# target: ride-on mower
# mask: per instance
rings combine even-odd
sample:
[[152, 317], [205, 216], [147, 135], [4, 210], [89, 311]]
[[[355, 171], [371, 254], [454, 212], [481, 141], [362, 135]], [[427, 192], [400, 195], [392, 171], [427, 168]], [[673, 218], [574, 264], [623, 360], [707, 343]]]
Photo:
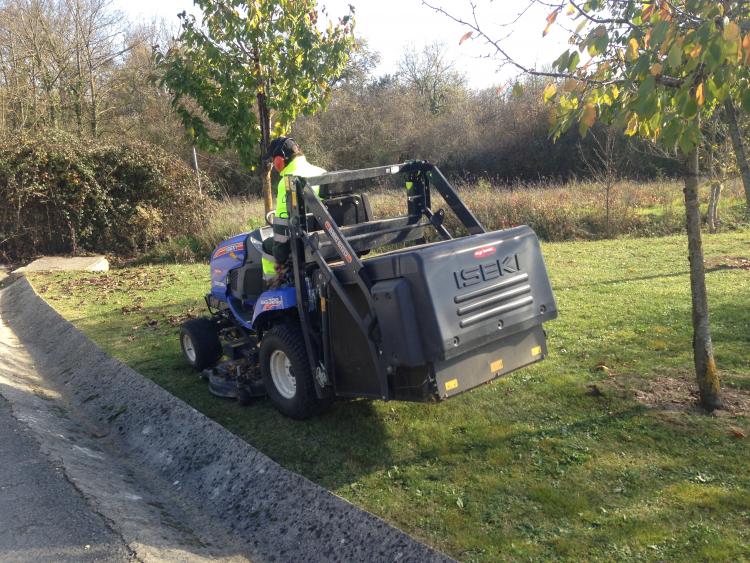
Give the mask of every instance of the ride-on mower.
[[[248, 402], [250, 397], [266, 394], [279, 411], [293, 418], [305, 418], [320, 412], [337, 397], [428, 402], [443, 400], [546, 357], [547, 347], [542, 323], [557, 317], [556, 305], [536, 235], [527, 225], [488, 233], [437, 168], [426, 161], [412, 161], [403, 164], [329, 173], [313, 178], [285, 177], [289, 218], [284, 222], [290, 247], [289, 283], [270, 290], [260, 260], [270, 257], [274, 229], [270, 225], [225, 240], [211, 256], [211, 291], [205, 297], [210, 316], [186, 321], [181, 330], [181, 347], [188, 362], [207, 377], [212, 393]], [[402, 175], [407, 214], [375, 220], [366, 194], [355, 191], [365, 180]], [[455, 237], [444, 224], [445, 211], [431, 208], [431, 189], [437, 190], [468, 234]], [[369, 251], [389, 246], [399, 248], [362, 259]], [[311, 187], [319, 185], [319, 197]]]

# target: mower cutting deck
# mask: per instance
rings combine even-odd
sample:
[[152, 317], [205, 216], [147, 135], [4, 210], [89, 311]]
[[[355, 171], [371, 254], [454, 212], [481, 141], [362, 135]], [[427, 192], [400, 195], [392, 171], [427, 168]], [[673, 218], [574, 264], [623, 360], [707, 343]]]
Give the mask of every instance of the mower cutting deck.
[[[205, 297], [211, 317], [186, 322], [180, 338], [188, 362], [199, 370], [207, 369], [213, 392], [246, 400], [265, 391], [280, 412], [301, 419], [322, 411], [336, 396], [429, 402], [445, 399], [544, 358], [547, 353], [543, 323], [556, 317], [557, 309], [537, 238], [528, 226], [487, 233], [437, 168], [422, 160], [391, 166], [331, 173], [313, 179], [287, 177], [288, 226], [293, 284], [269, 291], [264, 284], [261, 261], [273, 231], [270, 226], [226, 240], [214, 251], [211, 261], [211, 292]], [[375, 221], [365, 193], [355, 193], [355, 186], [369, 179], [399, 174], [405, 185], [406, 215]], [[445, 211], [431, 209], [431, 189], [437, 189], [468, 235], [455, 238], [444, 225]], [[397, 250], [362, 260], [368, 251], [390, 245], [402, 246]], [[320, 200], [310, 187], [320, 185]]]

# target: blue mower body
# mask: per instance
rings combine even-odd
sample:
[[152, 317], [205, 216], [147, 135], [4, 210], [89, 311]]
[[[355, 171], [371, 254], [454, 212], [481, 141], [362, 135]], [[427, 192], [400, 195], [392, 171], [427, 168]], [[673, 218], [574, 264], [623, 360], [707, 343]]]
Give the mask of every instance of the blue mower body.
[[[296, 308], [297, 300], [295, 287], [285, 287], [274, 289], [265, 289], [261, 259], [264, 254], [262, 242], [271, 235], [269, 229], [261, 228], [254, 231], [234, 236], [222, 242], [213, 252], [210, 260], [211, 278], [211, 291], [208, 297], [214, 309], [228, 308], [235, 322], [246, 329], [254, 329], [260, 320], [272, 313]], [[267, 259], [273, 259], [270, 255], [266, 254]]]

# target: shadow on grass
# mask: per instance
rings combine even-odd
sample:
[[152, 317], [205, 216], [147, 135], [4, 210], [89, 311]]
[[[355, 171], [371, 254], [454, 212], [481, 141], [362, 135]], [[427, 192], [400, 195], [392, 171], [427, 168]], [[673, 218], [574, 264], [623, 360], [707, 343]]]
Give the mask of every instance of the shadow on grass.
[[571, 284], [555, 285], [554, 290], [563, 290], [612, 285], [621, 284], [630, 282], [647, 281], [651, 280], [664, 279], [689, 275], [689, 271], [681, 271], [675, 272], [647, 275], [635, 277], [625, 277], [607, 280]]

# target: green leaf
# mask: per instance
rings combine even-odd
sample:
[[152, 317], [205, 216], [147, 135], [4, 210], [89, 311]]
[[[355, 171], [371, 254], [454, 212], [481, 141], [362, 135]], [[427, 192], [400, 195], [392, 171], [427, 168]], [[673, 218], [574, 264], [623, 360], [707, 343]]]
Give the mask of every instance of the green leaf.
[[723, 52], [722, 45], [718, 41], [713, 41], [709, 46], [707, 52], [706, 61], [713, 66], [718, 66], [722, 64], [723, 60]]
[[566, 51], [560, 55], [553, 63], [553, 67], [557, 68], [560, 71], [567, 69], [569, 63], [570, 57], [570, 51]]
[[746, 113], [750, 113], [750, 89], [743, 89], [741, 97], [741, 107]]
[[637, 98], [642, 98], [648, 96], [654, 89], [656, 84], [654, 76], [650, 75], [640, 84], [637, 94]]
[[668, 66], [673, 70], [677, 70], [681, 64], [682, 58], [682, 47], [679, 42], [675, 42], [670, 49], [668, 53], [667, 62]]
[[698, 102], [694, 97], [690, 97], [685, 104], [681, 109], [682, 117], [686, 119], [690, 119], [694, 118], [697, 114], [698, 110]]
[[675, 116], [671, 117], [662, 131], [662, 142], [668, 147], [674, 147], [682, 132], [683, 125], [683, 121]]
[[568, 62], [567, 69], [570, 73], [571, 72], [575, 71], [580, 61], [580, 56], [578, 52], [573, 52]]
[[700, 136], [700, 131], [694, 120], [683, 129], [678, 141], [678, 145], [683, 154], [687, 155], [699, 144]]
[[652, 30], [650, 40], [650, 47], [654, 50], [659, 49], [666, 36], [667, 32], [669, 28], [669, 23], [663, 20], [661, 20], [656, 24]]

